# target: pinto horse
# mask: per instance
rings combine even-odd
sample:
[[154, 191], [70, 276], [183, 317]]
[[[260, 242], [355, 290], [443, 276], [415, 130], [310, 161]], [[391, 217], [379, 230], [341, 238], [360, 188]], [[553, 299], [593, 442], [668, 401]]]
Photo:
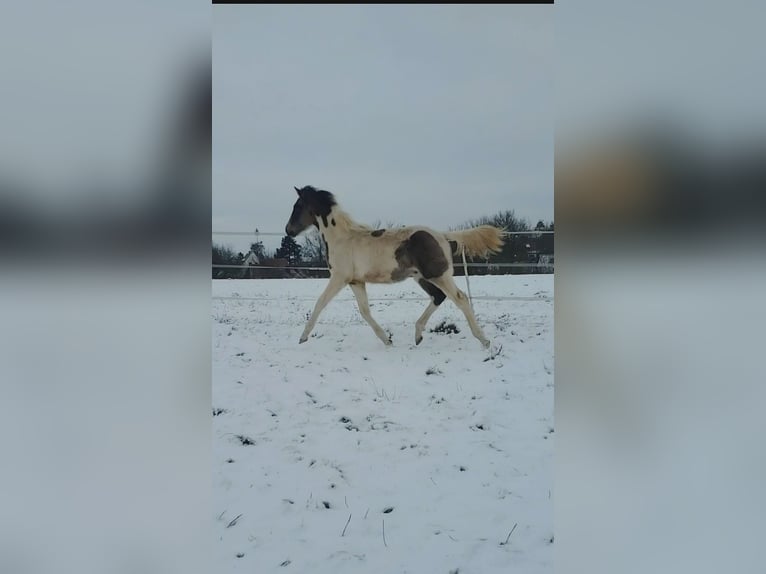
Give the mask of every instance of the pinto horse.
[[430, 297], [432, 301], [416, 322], [415, 343], [420, 344], [427, 321], [446, 297], [453, 301], [464, 314], [474, 336], [487, 348], [491, 346], [477, 322], [466, 295], [454, 284], [451, 243], [455, 244], [456, 253], [463, 248], [468, 257], [486, 256], [501, 249], [503, 242], [503, 231], [495, 227], [486, 225], [462, 231], [438, 232], [423, 226], [414, 226], [392, 229], [375, 229], [356, 222], [340, 208], [332, 193], [309, 186], [296, 190], [298, 197], [285, 230], [288, 236], [295, 237], [313, 225], [318, 228], [325, 243], [331, 279], [320, 296], [300, 338], [300, 343], [306, 342], [322, 310], [346, 285], [350, 286], [356, 298], [361, 315], [385, 345], [391, 345], [391, 339], [370, 314], [365, 283], [392, 283], [413, 277]]

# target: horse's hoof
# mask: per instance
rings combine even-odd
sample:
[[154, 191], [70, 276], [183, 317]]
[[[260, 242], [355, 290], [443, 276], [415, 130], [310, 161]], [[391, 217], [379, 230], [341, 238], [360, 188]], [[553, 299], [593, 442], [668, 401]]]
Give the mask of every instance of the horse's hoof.
[[416, 338], [416, 345], [418, 345], [422, 342], [423, 338], [424, 337], [420, 336]]
[[300, 344], [307, 342], [307, 337], [301, 337], [299, 341], [299, 345]]
[[484, 360], [485, 362], [490, 360], [494, 360], [501, 352], [503, 348], [502, 344], [492, 344], [489, 349], [489, 354]]

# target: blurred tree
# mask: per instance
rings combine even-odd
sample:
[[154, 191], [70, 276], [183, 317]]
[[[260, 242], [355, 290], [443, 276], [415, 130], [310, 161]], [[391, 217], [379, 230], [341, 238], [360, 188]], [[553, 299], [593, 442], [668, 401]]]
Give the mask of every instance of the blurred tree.
[[266, 250], [262, 241], [259, 241], [252, 243], [250, 247], [250, 251], [254, 253], [258, 259], [262, 261], [267, 258]]
[[388, 219], [384, 224], [381, 219], [376, 219], [371, 226], [374, 229], [390, 229], [394, 228], [405, 227], [401, 224], [398, 224]]
[[[241, 265], [243, 260], [242, 255], [234, 252], [232, 248], [225, 246], [212, 243], [212, 265]], [[212, 278], [227, 278], [238, 277], [241, 275], [238, 269], [214, 267], [212, 270]]]
[[307, 263], [313, 266], [323, 266], [326, 262], [326, 254], [322, 239], [317, 229], [312, 229], [303, 236], [303, 241], [301, 255], [303, 262]]
[[[517, 217], [514, 210], [504, 210], [496, 213], [490, 216], [484, 216], [477, 219], [469, 220], [456, 228], [459, 229], [465, 229], [475, 227], [482, 225], [491, 225], [507, 231], [527, 231], [531, 230], [529, 222], [525, 219]], [[526, 246], [529, 238], [525, 235], [509, 235], [505, 237], [505, 242], [501, 252], [491, 257], [491, 261], [500, 263], [517, 262], [526, 262], [528, 249]]]
[[287, 260], [289, 265], [294, 265], [299, 263], [302, 261], [301, 257], [302, 247], [291, 237], [286, 235], [282, 238], [281, 245], [276, 251], [275, 257], [279, 259], [283, 259]]
[[[554, 253], [554, 234], [550, 233], [542, 234], [537, 240], [537, 247], [538, 251], [542, 254], [551, 255]], [[554, 223], [550, 222], [543, 230], [548, 231], [554, 231]]]

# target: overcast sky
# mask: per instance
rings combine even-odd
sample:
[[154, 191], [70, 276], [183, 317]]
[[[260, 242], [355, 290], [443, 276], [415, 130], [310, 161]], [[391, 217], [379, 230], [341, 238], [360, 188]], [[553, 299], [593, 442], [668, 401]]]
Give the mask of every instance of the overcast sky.
[[[382, 5], [304, 5], [300, 6], [214, 5], [213, 10], [213, 230], [283, 231], [296, 197], [293, 186], [313, 185], [333, 192], [344, 209], [360, 222], [387, 221], [446, 229], [467, 220], [510, 208], [533, 222], [553, 219], [553, 6], [522, 5]], [[250, 240], [217, 236], [213, 239], [243, 249]]]

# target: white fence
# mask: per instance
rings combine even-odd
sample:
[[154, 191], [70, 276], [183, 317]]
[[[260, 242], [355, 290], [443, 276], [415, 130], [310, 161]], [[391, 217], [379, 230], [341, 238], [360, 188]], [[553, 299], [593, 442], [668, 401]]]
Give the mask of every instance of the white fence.
[[[511, 263], [492, 263], [488, 261], [484, 263], [468, 263], [467, 268], [487, 268], [491, 269], [510, 268], [538, 268], [553, 273], [554, 265], [549, 254], [544, 261], [532, 263], [517, 262]], [[212, 264], [213, 269], [277, 269], [301, 271], [329, 271], [329, 267], [303, 266], [232, 265], [228, 264]], [[212, 231], [212, 235], [233, 236], [250, 236], [257, 242], [260, 236], [270, 236], [283, 237], [285, 232], [261, 232], [257, 230], [249, 232], [231, 231]], [[554, 231], [541, 231], [531, 230], [529, 231], [504, 231], [503, 235], [509, 236], [520, 235], [538, 235], [554, 234]]]
[[[227, 231], [212, 231], [212, 235], [252, 236], [284, 236], [285, 232], [261, 232], [256, 230], [256, 231], [243, 232]], [[539, 231], [532, 230], [528, 231], [504, 231], [503, 235], [523, 235], [546, 234], [554, 234], [554, 231]]]

